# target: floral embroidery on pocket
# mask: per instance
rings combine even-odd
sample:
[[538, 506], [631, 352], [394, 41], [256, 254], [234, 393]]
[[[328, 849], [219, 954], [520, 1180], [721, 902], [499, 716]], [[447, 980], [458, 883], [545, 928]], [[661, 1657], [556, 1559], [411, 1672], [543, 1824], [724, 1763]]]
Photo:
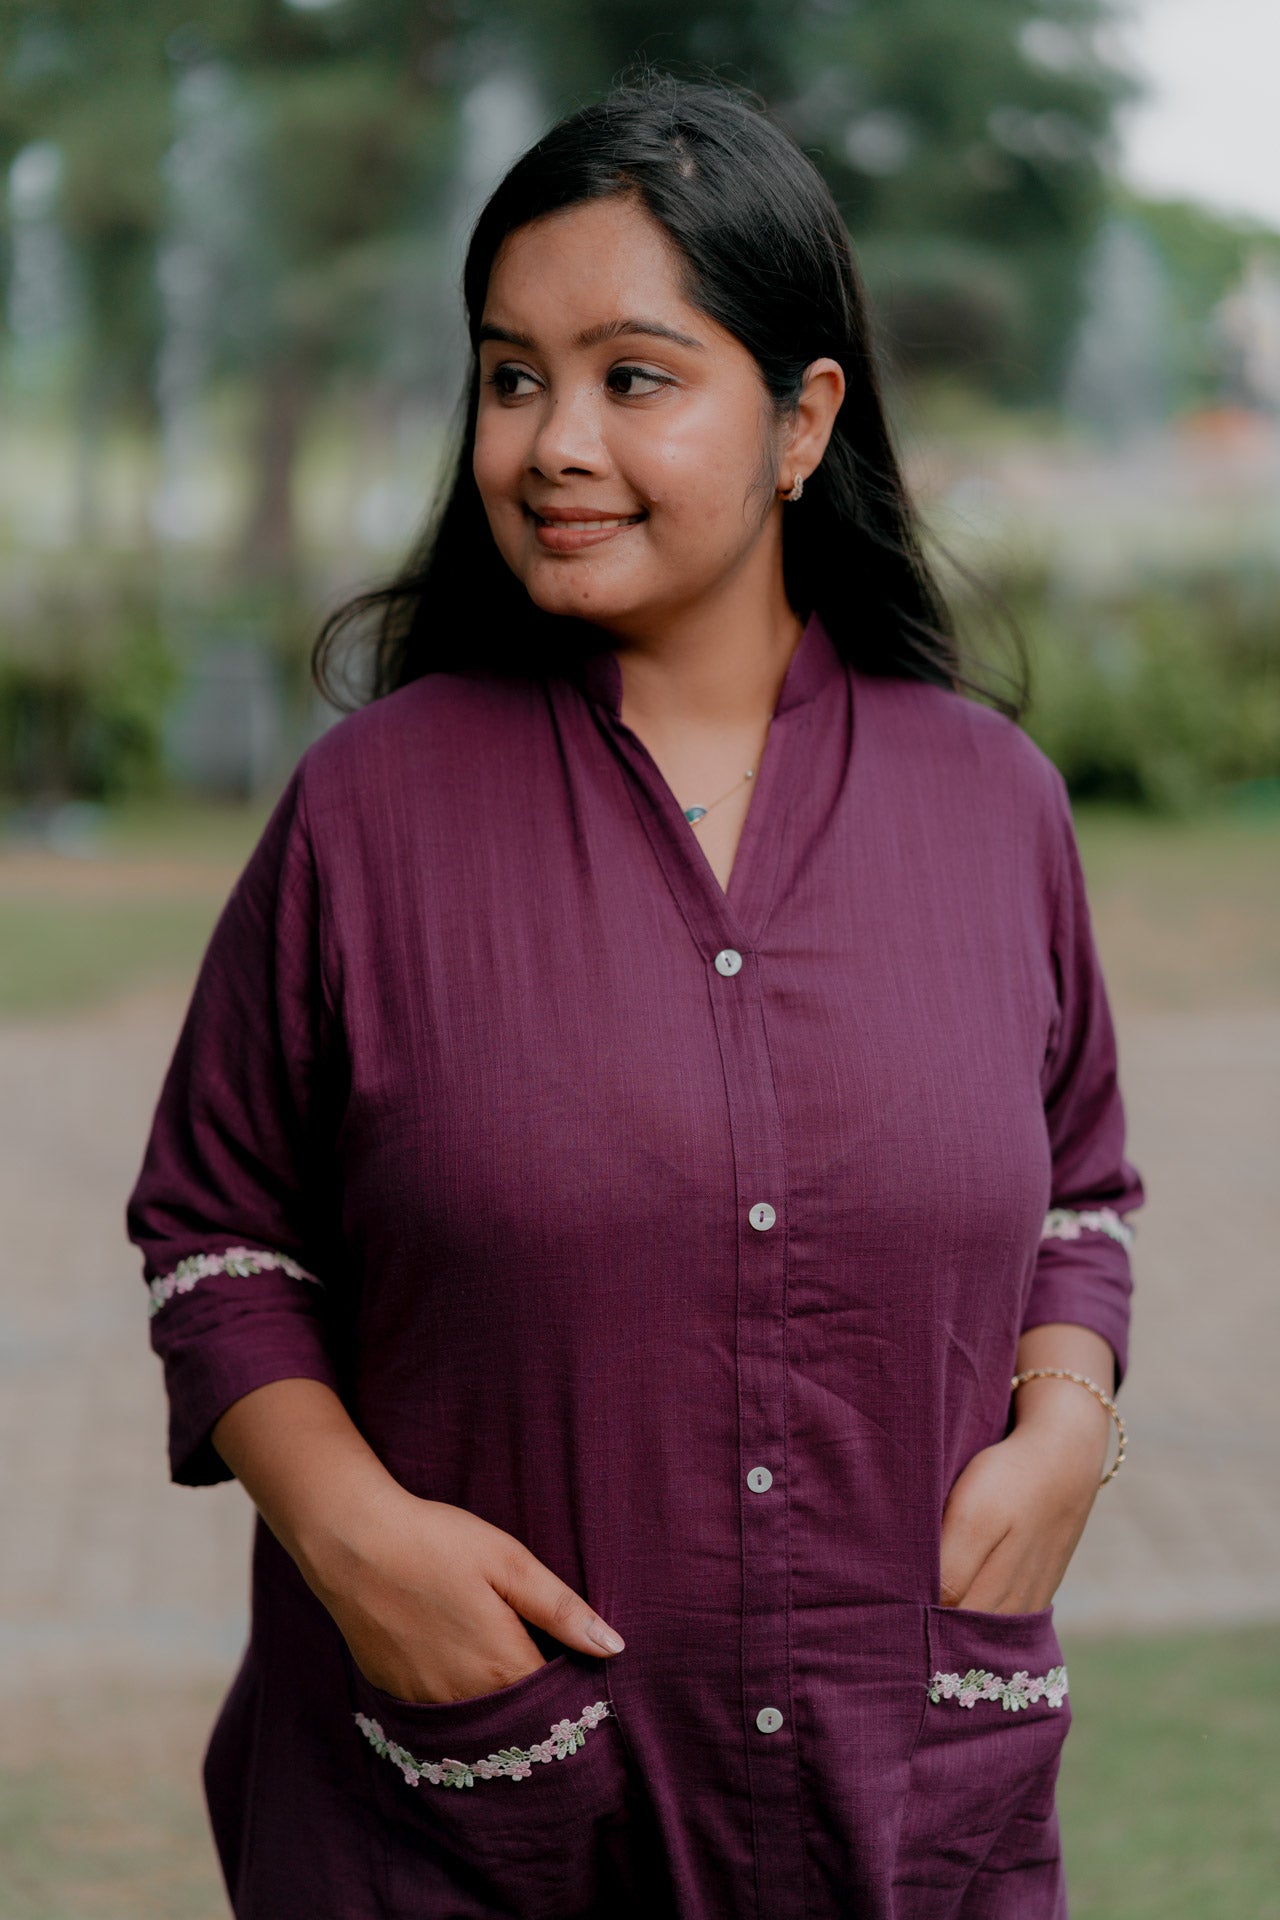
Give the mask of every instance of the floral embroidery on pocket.
[[563, 1719], [553, 1724], [548, 1738], [525, 1750], [514, 1747], [500, 1750], [468, 1764], [448, 1757], [436, 1762], [418, 1760], [395, 1742], [388, 1740], [379, 1722], [360, 1712], [353, 1715], [358, 1726], [377, 1753], [391, 1761], [401, 1772], [407, 1783], [417, 1786], [423, 1778], [434, 1784], [461, 1788], [474, 1786], [475, 1780], [503, 1777], [515, 1780], [528, 1777], [534, 1764], [564, 1759], [584, 1744], [586, 1731], [594, 1728], [611, 1712], [607, 1702], [599, 1701], [584, 1707], [578, 1720]]
[[1133, 1241], [1133, 1231], [1113, 1208], [1104, 1206], [1096, 1209], [1077, 1210], [1066, 1208], [1053, 1208], [1046, 1215], [1040, 1239], [1078, 1239], [1083, 1231], [1101, 1231], [1127, 1248]]
[[1009, 1681], [989, 1671], [971, 1669], [965, 1674], [936, 1672], [929, 1684], [928, 1697], [935, 1704], [952, 1700], [964, 1708], [972, 1708], [977, 1701], [999, 1703], [1005, 1711], [1019, 1711], [1043, 1698], [1050, 1707], [1061, 1708], [1068, 1691], [1068, 1678], [1065, 1664], [1051, 1668], [1045, 1675], [1032, 1677], [1027, 1671], [1016, 1672]]
[[321, 1285], [316, 1276], [308, 1272], [289, 1256], [275, 1251], [236, 1246], [217, 1254], [208, 1253], [192, 1255], [179, 1262], [172, 1271], [149, 1282], [149, 1313], [152, 1317], [176, 1294], [188, 1292], [201, 1280], [222, 1273], [238, 1276], [247, 1276], [271, 1270], [278, 1270], [295, 1279]]

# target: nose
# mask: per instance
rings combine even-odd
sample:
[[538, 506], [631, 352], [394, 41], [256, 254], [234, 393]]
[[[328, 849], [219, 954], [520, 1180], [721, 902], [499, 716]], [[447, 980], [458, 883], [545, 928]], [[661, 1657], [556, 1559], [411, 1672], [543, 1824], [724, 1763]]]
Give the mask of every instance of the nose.
[[537, 422], [529, 456], [530, 470], [548, 478], [568, 473], [599, 474], [607, 468], [608, 461], [602, 435], [598, 399], [589, 386], [584, 383], [547, 391], [537, 408]]

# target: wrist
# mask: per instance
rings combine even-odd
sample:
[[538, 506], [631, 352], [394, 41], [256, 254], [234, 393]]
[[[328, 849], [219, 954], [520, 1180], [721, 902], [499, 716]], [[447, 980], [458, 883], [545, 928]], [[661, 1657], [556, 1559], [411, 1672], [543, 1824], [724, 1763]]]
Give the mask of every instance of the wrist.
[[293, 1540], [286, 1544], [312, 1590], [324, 1600], [345, 1594], [361, 1581], [379, 1555], [378, 1542], [384, 1543], [402, 1505], [413, 1498], [377, 1463], [374, 1469], [363, 1463], [348, 1469], [302, 1512], [294, 1517]]
[[1069, 1462], [1084, 1477], [1092, 1476], [1094, 1486], [1100, 1485], [1110, 1446], [1111, 1410], [1082, 1379], [1071, 1377], [1042, 1377], [1023, 1380], [1014, 1393], [1014, 1430], [1022, 1440], [1051, 1454], [1056, 1463]]
[[1109, 1412], [1095, 1396], [1070, 1379], [1045, 1378], [1026, 1381], [1018, 1388], [1013, 1397], [1015, 1426], [1021, 1429], [1053, 1431], [1062, 1434], [1096, 1435], [1105, 1440], [1111, 1424]]

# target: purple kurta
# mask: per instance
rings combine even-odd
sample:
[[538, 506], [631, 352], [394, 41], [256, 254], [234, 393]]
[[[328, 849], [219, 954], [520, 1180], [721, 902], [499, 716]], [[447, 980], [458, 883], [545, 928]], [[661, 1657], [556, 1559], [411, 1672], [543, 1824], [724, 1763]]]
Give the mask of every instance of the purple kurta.
[[1019, 1332], [1050, 1320], [1095, 1328], [1124, 1360], [1131, 1280], [1125, 1215], [1144, 1197], [1125, 1148], [1113, 1035], [1062, 778], [1019, 727], [954, 691], [848, 668], [815, 615], [788, 667], [726, 894], [652, 758], [620, 718], [621, 672], [607, 648], [563, 679], [433, 674], [341, 720], [304, 753], [212, 935], [129, 1207], [170, 1392], [172, 1476], [194, 1486], [229, 1477], [208, 1432], [238, 1396], [282, 1376], [331, 1382], [389, 1471], [414, 1494], [464, 1507], [517, 1537], [626, 1637], [622, 1655], [594, 1659], [540, 1638], [548, 1662], [503, 1690], [453, 1704], [404, 1704], [364, 1680], [331, 1618], [260, 1520], [255, 1537], [252, 1637], [212, 1736], [204, 1768], [212, 1826], [239, 1920], [675, 1915], [682, 1920], [1056, 1920], [1066, 1912], [1053, 1788], [1070, 1712], [1052, 1613], [997, 1615], [939, 1607], [939, 1524], [948, 1490], [972, 1454], [1005, 1435]]

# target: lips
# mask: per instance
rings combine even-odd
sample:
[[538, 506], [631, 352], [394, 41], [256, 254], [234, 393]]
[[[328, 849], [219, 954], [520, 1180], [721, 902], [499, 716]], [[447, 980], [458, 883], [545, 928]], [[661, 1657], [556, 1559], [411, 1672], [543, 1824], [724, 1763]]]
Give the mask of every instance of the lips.
[[633, 524], [646, 516], [642, 511], [631, 514], [610, 514], [599, 509], [593, 510], [586, 508], [550, 508], [540, 511], [531, 507], [527, 510], [539, 524], [584, 530]]
[[538, 511], [530, 507], [525, 508], [533, 520], [535, 537], [542, 548], [551, 553], [570, 554], [615, 538], [647, 518], [645, 511], [627, 515], [609, 514], [599, 509], [573, 506]]

